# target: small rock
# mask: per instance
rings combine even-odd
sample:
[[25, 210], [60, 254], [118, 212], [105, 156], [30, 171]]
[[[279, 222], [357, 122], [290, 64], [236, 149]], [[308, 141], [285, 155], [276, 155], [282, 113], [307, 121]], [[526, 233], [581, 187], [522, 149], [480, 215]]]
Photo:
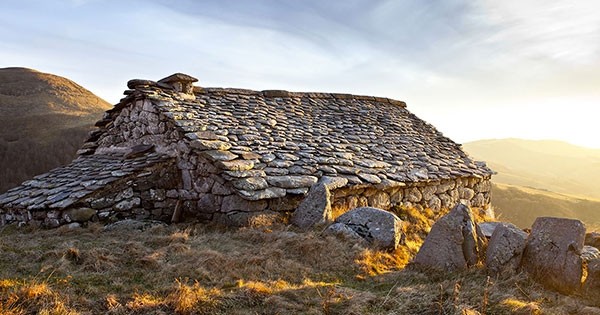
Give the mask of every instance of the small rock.
[[84, 222], [88, 221], [95, 215], [97, 211], [93, 209], [89, 208], [76, 208], [78, 209], [73, 209], [68, 211], [67, 214], [71, 221], [80, 222]]
[[535, 220], [528, 238], [522, 261], [522, 266], [533, 278], [546, 286], [566, 294], [572, 293], [580, 288], [583, 270], [582, 261], [580, 254], [583, 248], [585, 233], [585, 228], [582, 221], [562, 218], [540, 217]]

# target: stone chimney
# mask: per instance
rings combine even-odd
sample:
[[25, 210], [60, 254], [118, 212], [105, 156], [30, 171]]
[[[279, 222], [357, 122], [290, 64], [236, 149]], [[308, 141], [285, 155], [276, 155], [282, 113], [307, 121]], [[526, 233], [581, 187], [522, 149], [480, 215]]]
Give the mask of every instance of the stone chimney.
[[175, 73], [158, 81], [159, 84], [165, 85], [173, 89], [178, 92], [190, 95], [193, 95], [193, 82], [197, 82], [198, 79], [188, 75], [181, 73]]

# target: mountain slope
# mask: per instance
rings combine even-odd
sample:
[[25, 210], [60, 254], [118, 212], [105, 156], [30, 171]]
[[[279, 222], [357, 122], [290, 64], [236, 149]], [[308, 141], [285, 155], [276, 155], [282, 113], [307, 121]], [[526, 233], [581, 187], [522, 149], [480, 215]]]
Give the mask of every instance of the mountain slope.
[[0, 68], [0, 175], [0, 193], [33, 176], [68, 163], [75, 157], [75, 153], [85, 139], [94, 122], [101, 118], [103, 112], [111, 107], [111, 105], [77, 84], [65, 78], [24, 68]]
[[539, 141], [516, 139], [501, 139], [497, 140], [484, 140], [467, 143], [462, 146], [476, 159], [485, 160], [498, 174], [493, 177], [494, 182], [529, 187], [588, 198], [600, 199], [600, 150], [580, 147], [563, 142], [547, 140]]
[[542, 216], [564, 217], [583, 220], [589, 230], [600, 230], [600, 200], [588, 199], [583, 199], [571, 196], [530, 188], [500, 184], [494, 184], [492, 190], [492, 201], [498, 220], [511, 222], [522, 228], [526, 228], [531, 227], [536, 218]]

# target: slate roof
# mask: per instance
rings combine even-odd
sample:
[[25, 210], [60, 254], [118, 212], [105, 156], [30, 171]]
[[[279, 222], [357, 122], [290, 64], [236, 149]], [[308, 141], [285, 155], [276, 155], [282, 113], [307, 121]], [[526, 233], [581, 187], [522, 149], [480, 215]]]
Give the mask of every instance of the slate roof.
[[144, 174], [145, 170], [157, 163], [166, 161], [172, 158], [156, 153], [150, 153], [143, 156], [124, 160], [123, 155], [93, 155], [80, 157], [67, 166], [54, 169], [47, 173], [37, 176], [0, 195], [0, 207], [35, 210], [48, 209], [62, 209], [72, 205], [83, 198], [108, 185], [124, 177], [134, 174], [139, 176], [150, 175], [150, 173]]
[[[146, 80], [131, 80], [128, 85], [134, 89], [125, 92], [128, 97], [113, 109], [115, 113], [128, 103], [127, 99], [151, 99], [162, 114], [170, 118], [193, 148], [210, 159], [217, 161], [216, 165], [222, 169], [225, 178], [234, 182], [244, 178], [266, 179], [269, 187], [295, 188], [281, 186], [282, 176], [299, 176], [296, 181], [312, 182], [306, 177], [337, 176], [348, 178], [350, 185], [365, 185], [423, 182], [462, 177], [489, 177], [494, 173], [482, 162], [475, 162], [463, 151], [460, 145], [445, 137], [431, 125], [420, 119], [408, 111], [404, 102], [385, 98], [345, 94], [292, 92], [277, 90], [258, 91], [228, 88], [194, 88], [194, 96], [179, 97], [183, 95]], [[263, 199], [259, 196], [249, 197], [252, 192], [242, 191], [249, 185], [235, 185], [242, 196], [251, 199]]]

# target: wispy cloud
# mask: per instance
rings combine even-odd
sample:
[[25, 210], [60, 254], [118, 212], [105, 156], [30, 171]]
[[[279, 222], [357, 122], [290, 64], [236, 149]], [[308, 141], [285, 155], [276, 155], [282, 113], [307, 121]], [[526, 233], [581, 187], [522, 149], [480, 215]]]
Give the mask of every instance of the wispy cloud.
[[[575, 98], [588, 105], [600, 99], [600, 14], [600, 4], [594, 0], [519, 1], [415, 0], [257, 0], [253, 1], [231, 0], [148, 0], [114, 1], [80, 0], [61, 1], [7, 0], [0, 5], [0, 66], [28, 66], [70, 77], [113, 102], [117, 100], [126, 80], [135, 77], [156, 79], [177, 71], [198, 76], [202, 85], [234, 86], [259, 89], [320, 90], [382, 95], [406, 100], [413, 111], [440, 126], [450, 135], [461, 140], [477, 137], [469, 129], [454, 125], [455, 118], [468, 119], [472, 128], [489, 131], [499, 136], [510, 135], [503, 122], [496, 124], [488, 118], [506, 109], [531, 108], [559, 111], [558, 103]], [[538, 129], [550, 133], [561, 115], [549, 114], [547, 123], [540, 123]]]

